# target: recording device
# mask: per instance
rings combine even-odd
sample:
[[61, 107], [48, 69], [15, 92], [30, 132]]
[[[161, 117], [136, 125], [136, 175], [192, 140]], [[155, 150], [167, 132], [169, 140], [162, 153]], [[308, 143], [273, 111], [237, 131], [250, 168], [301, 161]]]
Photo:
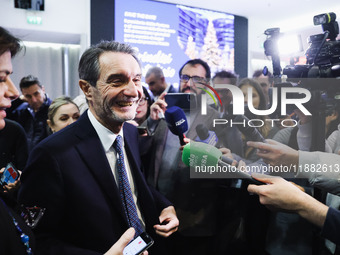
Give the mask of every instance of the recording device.
[[[288, 65], [283, 70], [283, 74], [287, 75], [288, 78], [318, 78], [322, 77], [333, 78], [340, 76], [340, 41], [335, 40], [339, 32], [339, 26], [336, 20], [336, 14], [332, 12], [314, 16], [313, 19], [314, 25], [321, 25], [324, 32], [323, 34], [311, 35], [308, 39], [309, 47], [306, 51], [305, 54], [307, 61], [306, 65]], [[280, 36], [280, 28], [270, 28], [265, 31], [267, 38], [264, 44], [265, 54], [268, 56], [272, 56], [274, 75], [279, 76], [281, 75], [281, 71], [279, 55], [277, 46], [277, 42]]]
[[196, 126], [196, 131], [198, 136], [196, 137], [195, 141], [200, 142], [201, 142], [214, 146], [218, 143], [218, 139], [215, 132], [211, 131], [209, 131], [207, 127], [203, 124], [200, 124]]
[[8, 163], [5, 169], [0, 178], [0, 185], [2, 186], [13, 183], [20, 177], [20, 173], [18, 171], [14, 166], [12, 163]]
[[143, 232], [133, 240], [124, 248], [123, 253], [125, 255], [136, 255], [140, 254], [151, 246], [154, 242], [154, 240], [145, 232]]
[[[185, 165], [192, 167], [201, 166], [199, 167], [219, 166], [223, 167], [230, 168], [233, 160], [222, 155], [221, 151], [215, 147], [204, 143], [196, 142], [193, 141], [184, 146], [182, 156], [182, 160]], [[228, 178], [232, 178], [243, 179], [251, 183], [260, 185], [265, 184], [255, 179], [249, 174], [240, 170], [236, 169], [236, 165], [228, 174]]]
[[188, 124], [187, 119], [184, 112], [180, 107], [176, 106], [172, 106], [165, 111], [165, 119], [167, 123], [169, 130], [174, 134], [178, 136], [179, 136], [180, 142], [181, 145], [185, 145], [184, 139], [185, 137], [184, 133], [188, 130]]
[[[237, 127], [240, 131], [249, 141], [264, 142], [264, 143], [266, 142], [264, 138], [261, 133], [260, 133], [256, 127], [254, 127], [247, 125], [242, 125], [238, 124]], [[233, 121], [236, 122], [243, 122], [248, 123], [249, 119], [245, 116], [241, 115], [237, 115], [234, 119]]]
[[282, 69], [280, 63], [280, 59], [278, 49], [278, 44], [277, 42], [280, 36], [280, 28], [270, 28], [266, 30], [265, 30], [264, 34], [267, 35], [267, 39], [264, 43], [265, 55], [268, 56], [272, 56], [273, 74], [274, 78], [276, 77], [280, 77], [281, 75], [281, 71]]
[[197, 105], [197, 102], [196, 95], [191, 93], [169, 93], [165, 95], [165, 101], [168, 105], [167, 108], [169, 108], [173, 106], [176, 106], [182, 109], [183, 110], [190, 110], [196, 109]]
[[[309, 109], [313, 117], [312, 122], [313, 130], [311, 150], [325, 151], [325, 117], [331, 110], [330, 106], [334, 105], [340, 98], [340, 83], [338, 78], [340, 77], [340, 41], [336, 41], [336, 38], [339, 33], [339, 26], [336, 20], [336, 14], [332, 12], [313, 16], [314, 25], [321, 25], [324, 32], [323, 34], [311, 35], [308, 39], [309, 47], [305, 53], [307, 61], [306, 65], [295, 65], [294, 62], [283, 69], [283, 74], [289, 78], [286, 80], [294, 86], [299, 86], [310, 90], [312, 95], [311, 99], [308, 103], [310, 108]], [[280, 69], [279, 53], [275, 47], [266, 49], [269, 44], [265, 42], [265, 52], [272, 54], [272, 62], [274, 71]], [[267, 39], [277, 43], [278, 37], [277, 32], [270, 32]], [[287, 86], [281, 82], [275, 83], [275, 87], [281, 88]], [[281, 72], [279, 72], [276, 77], [281, 77]], [[328, 78], [326, 79], [317, 79], [315, 78]]]

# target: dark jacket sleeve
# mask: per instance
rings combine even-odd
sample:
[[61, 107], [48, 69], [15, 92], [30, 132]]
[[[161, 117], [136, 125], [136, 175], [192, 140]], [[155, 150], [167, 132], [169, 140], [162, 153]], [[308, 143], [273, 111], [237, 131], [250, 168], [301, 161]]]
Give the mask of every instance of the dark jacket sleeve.
[[22, 184], [19, 192], [18, 199], [20, 203], [26, 206], [38, 206], [42, 208], [48, 208], [34, 231], [36, 236], [37, 241], [36, 254], [50, 254], [48, 255], [67, 254], [100, 255], [100, 253], [94, 251], [86, 250], [61, 240], [55, 233], [58, 233], [58, 226], [63, 222], [63, 215], [68, 213], [64, 202], [66, 198], [63, 189], [63, 182], [58, 163], [48, 150], [41, 147], [34, 150], [22, 175]]
[[321, 235], [338, 245], [340, 245], [340, 237], [339, 233], [340, 225], [340, 211], [330, 207], [327, 213], [326, 219], [323, 227], [322, 230]]

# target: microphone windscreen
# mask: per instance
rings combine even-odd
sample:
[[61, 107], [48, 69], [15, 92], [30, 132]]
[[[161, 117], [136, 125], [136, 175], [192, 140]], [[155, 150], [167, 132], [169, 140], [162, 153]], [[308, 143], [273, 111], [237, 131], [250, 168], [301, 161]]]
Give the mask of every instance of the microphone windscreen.
[[[241, 131], [248, 140], [252, 141], [265, 142], [265, 139], [256, 127], [246, 126], [246, 125], [244, 126], [240, 124], [236, 124], [237, 128]], [[249, 123], [249, 119], [246, 116], [238, 115], [234, 118], [234, 122], [245, 122], [245, 124]]]
[[198, 166], [216, 166], [218, 163], [222, 155], [222, 152], [214, 146], [210, 145], [204, 143], [191, 141], [191, 142], [184, 146], [182, 154], [182, 160], [185, 165], [193, 167]]
[[204, 124], [200, 124], [196, 126], [196, 131], [198, 136], [200, 140], [204, 140], [208, 138], [209, 136], [209, 131], [207, 127]]
[[183, 110], [177, 106], [173, 106], [168, 108], [165, 112], [165, 119], [169, 128], [170, 131], [174, 134], [180, 136], [184, 134], [188, 129], [188, 124], [187, 119]]

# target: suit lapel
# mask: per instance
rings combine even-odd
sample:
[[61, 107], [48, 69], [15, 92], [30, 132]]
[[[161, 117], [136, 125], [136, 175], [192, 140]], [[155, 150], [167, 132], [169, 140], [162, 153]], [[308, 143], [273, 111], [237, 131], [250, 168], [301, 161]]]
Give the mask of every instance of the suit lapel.
[[[124, 137], [124, 145], [127, 155], [131, 170], [133, 174], [134, 179], [136, 178], [136, 174], [135, 171], [139, 176], [139, 172], [142, 173], [140, 172], [142, 171], [137, 171], [137, 168], [139, 170], [141, 166], [139, 155], [138, 145], [137, 141], [138, 141], [138, 137], [136, 137], [132, 134], [134, 133], [130, 125], [125, 123], [124, 123], [123, 127]], [[134, 140], [135, 137], [137, 140]], [[135, 154], [136, 155], [138, 156], [136, 158]]]
[[109, 200], [114, 204], [114, 208], [119, 208], [121, 214], [125, 220], [124, 212], [121, 201], [118, 189], [104, 150], [101, 143], [99, 138], [95, 130], [88, 119], [87, 112], [81, 115], [83, 116], [76, 122], [79, 122], [77, 135], [81, 140], [82, 142], [76, 145], [76, 148], [85, 163], [86, 164], [101, 188], [102, 188], [104, 193], [108, 196]]

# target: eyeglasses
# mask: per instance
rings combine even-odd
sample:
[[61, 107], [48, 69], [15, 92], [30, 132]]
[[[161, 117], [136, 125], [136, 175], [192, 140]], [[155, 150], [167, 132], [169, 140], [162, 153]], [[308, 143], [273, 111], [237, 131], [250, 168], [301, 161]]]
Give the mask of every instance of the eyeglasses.
[[188, 82], [191, 78], [194, 84], [195, 83], [202, 83], [200, 84], [204, 83], [203, 84], [207, 83], [207, 80], [205, 78], [197, 76], [181, 75], [180, 77], [180, 81], [183, 82]]
[[148, 98], [146, 97], [142, 97], [140, 100], [138, 105], [141, 106], [145, 105], [146, 101], [147, 103]]

